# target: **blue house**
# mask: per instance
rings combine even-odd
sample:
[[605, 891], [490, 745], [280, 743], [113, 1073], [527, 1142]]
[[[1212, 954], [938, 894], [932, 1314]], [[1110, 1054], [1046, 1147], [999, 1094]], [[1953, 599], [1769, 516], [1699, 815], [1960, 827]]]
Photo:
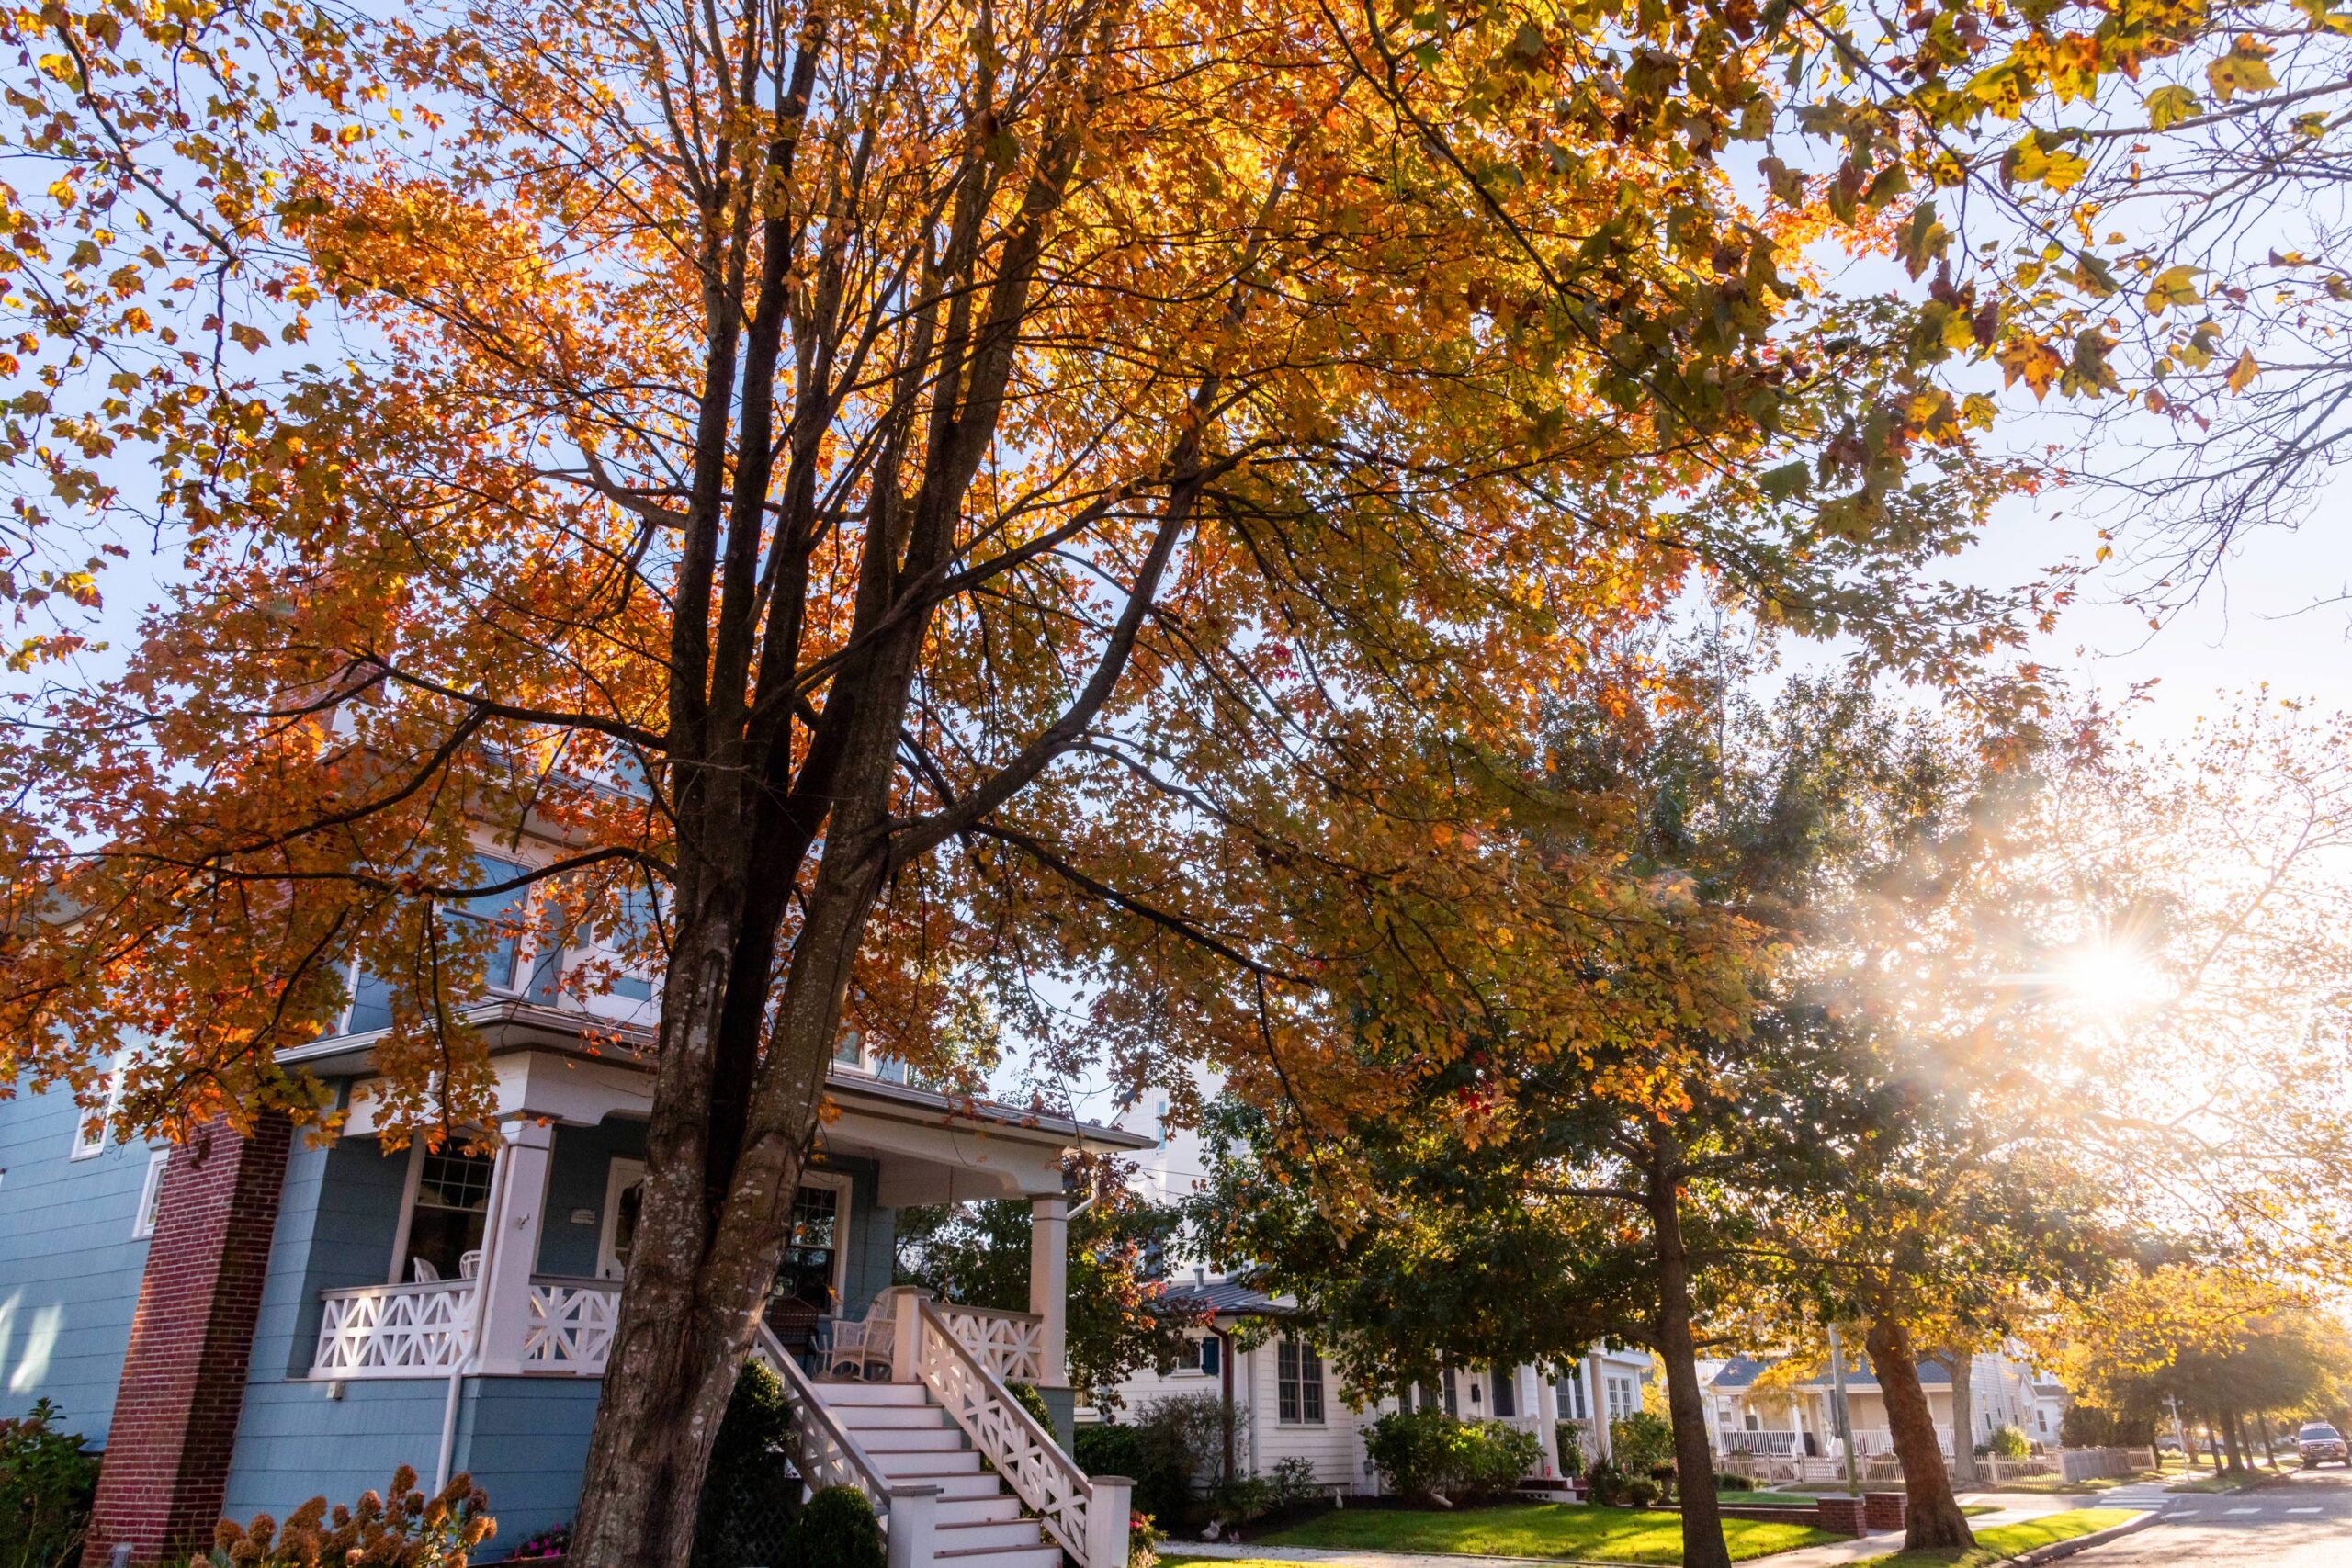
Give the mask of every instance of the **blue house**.
[[[495, 987], [468, 1016], [488, 1042], [498, 1080], [496, 1155], [382, 1146], [365, 989], [343, 1032], [294, 1054], [339, 1093], [350, 1115], [339, 1141], [316, 1147], [267, 1121], [245, 1137], [219, 1123], [178, 1147], [114, 1145], [85, 1134], [85, 1110], [62, 1089], [0, 1102], [0, 1416], [19, 1415], [44, 1397], [105, 1457], [94, 1540], [131, 1562], [153, 1562], [203, 1540], [218, 1517], [286, 1514], [313, 1494], [349, 1501], [406, 1462], [426, 1479], [468, 1471], [490, 1496], [503, 1544], [571, 1519], [635, 1220], [651, 1077], [626, 1043], [647, 1038], [648, 997], [578, 1001], [537, 987], [518, 950], [510, 990]], [[1067, 1150], [1147, 1147], [1148, 1138], [1030, 1111], [949, 1101], [852, 1046], [830, 1071], [834, 1116], [796, 1199], [793, 1235], [758, 1339], [795, 1403], [808, 1482], [861, 1485], [885, 1517], [894, 1564], [951, 1560], [961, 1568], [1057, 1568], [1065, 1549], [1089, 1568], [1125, 1562], [1125, 1488], [1083, 1476], [1065, 1454], [1071, 1408], [1064, 1347]], [[1026, 1198], [1032, 1205], [1030, 1312], [982, 1313], [890, 1289], [896, 1209], [978, 1198]], [[1060, 1430], [1046, 1430], [1008, 1393], [1013, 1382], [1037, 1387]]]

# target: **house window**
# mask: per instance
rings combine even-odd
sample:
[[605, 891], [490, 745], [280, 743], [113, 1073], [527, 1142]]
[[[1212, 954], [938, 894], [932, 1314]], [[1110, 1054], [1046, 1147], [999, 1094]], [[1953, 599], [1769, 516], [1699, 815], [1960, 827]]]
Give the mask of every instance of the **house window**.
[[1324, 1421], [1323, 1371], [1319, 1357], [1312, 1346], [1295, 1337], [1284, 1337], [1277, 1347], [1278, 1413], [1281, 1423], [1321, 1425]]
[[820, 1320], [838, 1314], [845, 1279], [846, 1233], [850, 1197], [848, 1179], [836, 1174], [810, 1172], [795, 1194], [787, 1245], [765, 1308], [768, 1325], [789, 1348], [798, 1350], [808, 1343]]
[[1761, 1430], [1760, 1418], [1759, 1414], [1751, 1408], [1745, 1413], [1745, 1428], [1749, 1431], [1757, 1431]]
[[151, 1152], [132, 1229], [132, 1239], [146, 1239], [153, 1235], [160, 1204], [163, 1178], [169, 1156], [169, 1149], [158, 1149]]
[[1215, 1376], [1221, 1371], [1221, 1343], [1212, 1336], [1186, 1338], [1178, 1364], [1180, 1371]]
[[1608, 1418], [1612, 1424], [1640, 1409], [1636, 1382], [1632, 1377], [1616, 1374], [1606, 1374], [1603, 1381]]
[[104, 1110], [93, 1122], [77, 1122], [74, 1142], [70, 1156], [73, 1160], [87, 1159], [101, 1154], [107, 1145], [112, 1120], [119, 1107], [121, 1093], [123, 1056], [118, 1054], [100, 1080], [104, 1092]]
[[1571, 1374], [1561, 1389], [1566, 1397], [1564, 1404], [1566, 1418], [1579, 1421], [1589, 1419], [1586, 1393], [1581, 1369]]
[[466, 1278], [468, 1254], [479, 1254], [485, 1230], [494, 1159], [492, 1156], [445, 1150], [425, 1152], [421, 1158], [416, 1193], [408, 1230], [404, 1275], [412, 1282]]
[[1491, 1413], [1498, 1419], [1512, 1418], [1517, 1416], [1515, 1371], [1498, 1367], [1493, 1370], [1492, 1382], [1493, 1392]]
[[1443, 1369], [1442, 1384], [1442, 1406], [1447, 1416], [1459, 1417], [1459, 1406], [1457, 1382], [1454, 1370], [1451, 1367]]

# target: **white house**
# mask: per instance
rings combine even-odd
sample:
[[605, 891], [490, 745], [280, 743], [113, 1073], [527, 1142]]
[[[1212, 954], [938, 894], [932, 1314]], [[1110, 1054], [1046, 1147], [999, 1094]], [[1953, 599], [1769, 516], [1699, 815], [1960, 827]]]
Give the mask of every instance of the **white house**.
[[[1824, 1367], [1796, 1380], [1766, 1377], [1773, 1362], [1743, 1354], [1725, 1360], [1706, 1382], [1717, 1452], [1826, 1458], [1841, 1453], [1835, 1433], [1833, 1375]], [[2062, 1385], [2012, 1351], [1978, 1353], [1972, 1362], [1971, 1408], [1962, 1423], [1972, 1447], [1984, 1443], [2000, 1426], [2015, 1426], [2037, 1445], [2058, 1447], [2061, 1418], [2070, 1400]], [[1891, 1454], [1893, 1446], [1883, 1393], [1866, 1358], [1857, 1356], [1846, 1372], [1848, 1404], [1859, 1455]], [[1952, 1453], [1953, 1393], [1951, 1368], [1923, 1358], [1917, 1370], [1945, 1454]]]

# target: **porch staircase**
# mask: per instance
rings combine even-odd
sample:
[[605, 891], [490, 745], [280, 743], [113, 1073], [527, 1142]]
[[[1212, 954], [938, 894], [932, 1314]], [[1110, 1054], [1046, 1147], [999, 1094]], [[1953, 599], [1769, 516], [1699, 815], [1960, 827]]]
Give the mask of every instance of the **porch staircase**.
[[922, 1383], [820, 1382], [808, 1385], [888, 1480], [938, 1487], [933, 1556], [941, 1568], [1060, 1568], [1063, 1555], [993, 1470], [986, 1468], [960, 1428]]

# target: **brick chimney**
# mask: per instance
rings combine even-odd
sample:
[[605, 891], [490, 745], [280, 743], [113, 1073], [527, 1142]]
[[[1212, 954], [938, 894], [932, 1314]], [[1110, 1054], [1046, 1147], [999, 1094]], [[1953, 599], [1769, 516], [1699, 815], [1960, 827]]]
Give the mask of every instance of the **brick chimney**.
[[101, 1470], [85, 1562], [97, 1564], [126, 1546], [130, 1562], [150, 1563], [174, 1554], [209, 1551], [223, 1499], [290, 1141], [290, 1125], [283, 1116], [269, 1115], [245, 1138], [216, 1120], [171, 1151]]

